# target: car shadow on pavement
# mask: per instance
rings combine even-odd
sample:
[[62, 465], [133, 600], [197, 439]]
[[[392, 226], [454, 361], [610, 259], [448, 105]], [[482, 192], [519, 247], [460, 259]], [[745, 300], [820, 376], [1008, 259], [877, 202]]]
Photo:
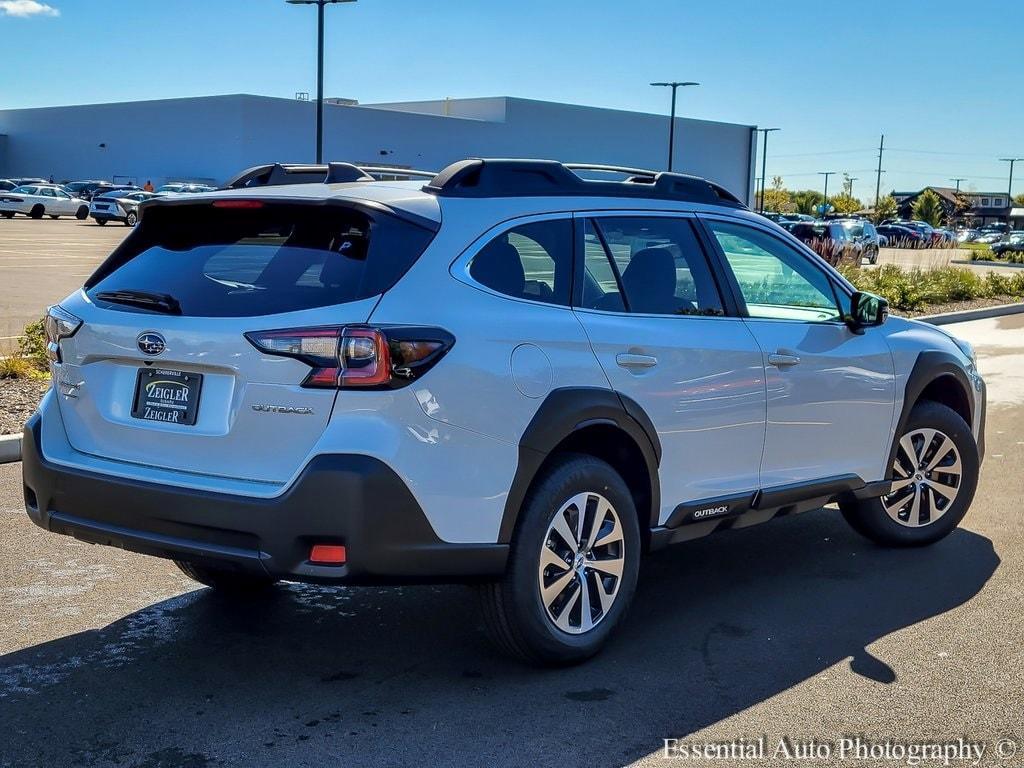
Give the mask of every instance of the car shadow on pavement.
[[595, 660], [568, 670], [536, 670], [517, 664], [493, 651], [481, 634], [475, 596], [469, 587], [343, 588], [284, 585], [263, 601], [239, 604], [201, 589], [151, 606], [99, 630], [79, 633], [0, 657], [0, 765], [67, 765], [199, 768], [218, 765], [557, 765], [617, 766], [659, 751], [664, 737], [685, 737], [849, 659], [849, 670], [884, 684], [901, 685], [901, 672], [865, 649], [877, 639], [962, 605], [981, 590], [1000, 563], [989, 539], [961, 529], [932, 548], [900, 551], [879, 549], [851, 533], [835, 512], [807, 514], [743, 532], [731, 532], [659, 553], [647, 561], [631, 615], [610, 646]]

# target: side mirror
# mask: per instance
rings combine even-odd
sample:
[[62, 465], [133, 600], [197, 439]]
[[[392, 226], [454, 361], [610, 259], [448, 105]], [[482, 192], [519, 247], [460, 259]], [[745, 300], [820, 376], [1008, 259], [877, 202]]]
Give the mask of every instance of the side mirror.
[[853, 294], [850, 301], [850, 310], [847, 320], [849, 327], [855, 332], [859, 332], [862, 328], [880, 326], [888, 319], [889, 305], [886, 300], [874, 294], [858, 291]]

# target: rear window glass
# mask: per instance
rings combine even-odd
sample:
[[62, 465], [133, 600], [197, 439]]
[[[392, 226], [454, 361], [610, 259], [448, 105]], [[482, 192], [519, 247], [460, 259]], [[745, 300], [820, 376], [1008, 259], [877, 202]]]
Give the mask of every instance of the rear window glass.
[[154, 206], [143, 215], [143, 223], [86, 283], [88, 296], [100, 306], [128, 311], [148, 311], [144, 307], [104, 300], [103, 293], [157, 294], [169, 298], [187, 316], [232, 317], [274, 314], [344, 303], [372, 297], [389, 289], [419, 257], [434, 235], [427, 230], [388, 214], [369, 214], [355, 208], [336, 205], [269, 204], [255, 209], [216, 208], [206, 205]]

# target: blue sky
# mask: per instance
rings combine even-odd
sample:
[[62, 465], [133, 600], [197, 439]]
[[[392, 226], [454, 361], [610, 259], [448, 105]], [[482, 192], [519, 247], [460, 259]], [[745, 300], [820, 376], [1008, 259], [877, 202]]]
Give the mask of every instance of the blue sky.
[[[493, 95], [506, 95], [666, 113], [668, 92], [646, 85], [655, 79], [697, 80], [703, 85], [680, 92], [680, 115], [782, 128], [770, 138], [768, 175], [782, 174], [790, 188], [820, 187], [819, 171], [851, 172], [858, 197], [872, 199], [878, 135], [886, 133], [883, 191], [949, 183], [949, 177], [966, 177], [964, 189], [1005, 190], [1007, 167], [997, 157], [1024, 156], [1024, 65], [1021, 58], [1024, 2], [980, 0], [967, 5], [951, 0], [862, 0], [854, 4], [803, 1], [585, 0], [364, 0], [328, 9], [327, 94], [365, 102]], [[315, 10], [271, 0], [0, 0], [0, 107], [23, 107], [242, 92], [291, 97], [297, 91], [315, 91]], [[1024, 193], [1024, 164], [1019, 164], [1014, 194]]]

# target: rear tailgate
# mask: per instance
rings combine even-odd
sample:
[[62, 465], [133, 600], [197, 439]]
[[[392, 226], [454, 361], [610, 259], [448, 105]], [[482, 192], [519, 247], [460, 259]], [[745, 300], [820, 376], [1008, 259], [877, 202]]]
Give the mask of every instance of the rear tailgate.
[[[61, 413], [71, 446], [82, 452], [145, 466], [279, 484], [295, 475], [328, 424], [337, 389], [303, 387], [311, 366], [293, 358], [265, 355], [244, 337], [250, 331], [366, 323], [379, 297], [421, 253], [431, 236], [391, 217], [335, 206], [329, 208], [288, 204], [217, 210], [207, 202], [147, 211], [142, 224], [87, 283], [85, 290], [61, 305], [84, 322], [74, 335], [61, 341], [61, 363], [54, 367]], [[378, 244], [389, 250], [378, 255]]]

